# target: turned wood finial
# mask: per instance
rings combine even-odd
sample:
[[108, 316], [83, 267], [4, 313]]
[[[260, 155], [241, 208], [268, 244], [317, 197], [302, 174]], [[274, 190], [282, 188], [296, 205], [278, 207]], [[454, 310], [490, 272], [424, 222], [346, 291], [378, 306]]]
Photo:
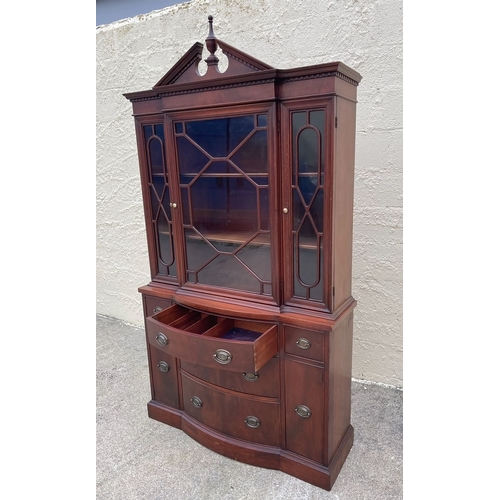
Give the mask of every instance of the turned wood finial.
[[209, 15], [208, 17], [209, 25], [209, 33], [205, 41], [207, 49], [210, 53], [209, 57], [204, 61], [209, 65], [216, 65], [219, 61], [215, 53], [218, 48], [217, 42], [213, 30], [213, 16]]

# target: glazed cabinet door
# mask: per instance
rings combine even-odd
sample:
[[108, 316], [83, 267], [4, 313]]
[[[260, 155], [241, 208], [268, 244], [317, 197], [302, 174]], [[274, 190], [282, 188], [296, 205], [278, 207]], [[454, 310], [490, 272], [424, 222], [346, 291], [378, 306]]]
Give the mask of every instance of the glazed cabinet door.
[[330, 310], [332, 301], [331, 278], [326, 271], [331, 268], [332, 240], [331, 222], [332, 192], [332, 135], [333, 107], [330, 99], [283, 104], [281, 108], [281, 117], [283, 180], [282, 198], [284, 256], [284, 302], [289, 305], [320, 310]]
[[181, 286], [199, 290], [219, 289], [219, 293], [245, 297], [258, 295], [262, 301], [276, 302], [279, 288], [278, 280], [274, 280], [272, 270], [276, 263], [276, 236], [273, 205], [277, 201], [270, 194], [276, 189], [275, 168], [274, 108], [268, 105], [229, 111], [222, 108], [203, 113], [195, 112], [167, 114], [166, 124], [168, 129], [171, 153], [168, 158], [176, 170], [177, 198], [173, 200], [177, 208], [175, 219], [179, 223], [178, 248], [183, 257], [179, 267], [181, 271]]
[[173, 230], [173, 225], [171, 205], [171, 192], [172, 184], [167, 163], [166, 141], [163, 115], [136, 118], [136, 127], [143, 195], [151, 273], [152, 279], [158, 281], [178, 283], [177, 260]]

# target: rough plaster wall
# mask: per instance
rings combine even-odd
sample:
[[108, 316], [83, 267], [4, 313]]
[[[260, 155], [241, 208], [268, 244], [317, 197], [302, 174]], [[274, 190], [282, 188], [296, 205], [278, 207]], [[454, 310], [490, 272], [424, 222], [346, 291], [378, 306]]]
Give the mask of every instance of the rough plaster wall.
[[402, 49], [402, 2], [398, 0], [339, 0], [333, 1], [301, 0], [193, 0], [187, 3], [97, 28], [97, 312], [138, 325], [142, 325], [142, 308], [137, 288], [150, 280], [135, 136], [130, 103], [123, 97], [123, 93], [151, 88], [195, 41], [203, 41], [207, 34], [207, 14], [214, 15], [215, 36], [275, 67], [286, 68], [341, 60], [364, 76], [358, 89], [353, 267], [353, 295], [359, 303], [355, 311], [353, 377], [402, 387]]

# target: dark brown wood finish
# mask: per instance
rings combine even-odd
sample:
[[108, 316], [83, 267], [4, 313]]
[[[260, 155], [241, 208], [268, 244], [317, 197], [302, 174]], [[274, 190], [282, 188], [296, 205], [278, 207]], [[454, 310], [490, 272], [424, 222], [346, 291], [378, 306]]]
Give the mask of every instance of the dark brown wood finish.
[[[356, 301], [351, 297], [352, 236], [356, 95], [360, 74], [340, 62], [283, 70], [276, 69], [215, 38], [210, 18], [206, 75], [198, 71], [204, 45], [196, 42], [151, 90], [124, 94], [133, 104], [152, 282], [139, 288], [143, 301], [152, 398], [148, 405], [149, 417], [180, 429], [211, 450], [248, 464], [277, 469], [328, 490], [332, 487], [352, 445], [354, 433], [350, 422], [353, 316]], [[223, 74], [218, 71], [217, 46], [227, 55], [229, 67]], [[187, 162], [180, 144], [191, 151]], [[171, 261], [160, 263], [160, 253]]]

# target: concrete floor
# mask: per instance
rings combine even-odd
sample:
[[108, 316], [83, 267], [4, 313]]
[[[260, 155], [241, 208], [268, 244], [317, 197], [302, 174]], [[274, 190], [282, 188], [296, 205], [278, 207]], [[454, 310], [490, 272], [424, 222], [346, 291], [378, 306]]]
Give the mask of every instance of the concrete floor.
[[299, 500], [394, 500], [403, 499], [403, 391], [376, 385], [353, 382], [352, 423], [355, 430], [354, 445], [331, 491], [325, 491], [279, 471], [263, 469], [230, 460], [203, 447], [179, 430], [149, 419], [146, 407], [150, 394], [144, 329], [125, 324], [112, 318], [97, 316], [97, 443], [97, 482], [96, 499], [101, 500], [119, 499], [176, 500]]

